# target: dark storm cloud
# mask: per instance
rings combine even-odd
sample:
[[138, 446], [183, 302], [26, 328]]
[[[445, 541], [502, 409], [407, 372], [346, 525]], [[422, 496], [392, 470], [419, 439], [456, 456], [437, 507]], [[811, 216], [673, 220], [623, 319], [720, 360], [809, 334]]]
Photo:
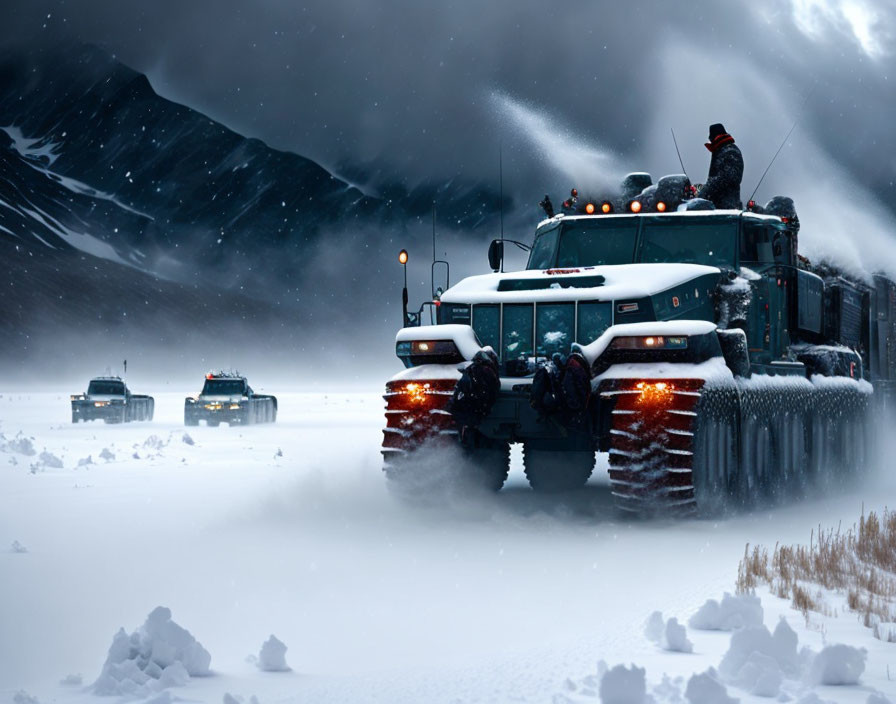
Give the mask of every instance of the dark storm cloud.
[[[668, 130], [676, 127], [685, 163], [695, 181], [704, 180], [708, 156], [702, 146], [709, 122], [724, 121], [745, 149], [747, 184], [754, 184], [795, 118], [801, 123], [768, 180], [769, 193], [788, 188], [781, 180], [810, 173], [826, 158], [845, 168], [842, 183], [859, 182], [889, 205], [894, 196], [896, 133], [888, 123], [896, 104], [893, 90], [895, 6], [870, 1], [810, 0], [709, 3], [512, 2], [474, 3], [287, 1], [250, 3], [226, 0], [132, 3], [16, 1], [6, 10], [6, 38], [35, 33], [51, 39], [61, 33], [108, 47], [126, 63], [147, 73], [159, 93], [197, 108], [243, 133], [314, 158], [330, 168], [367, 178], [369, 188], [397, 179], [460, 179], [495, 182], [499, 141], [504, 145], [506, 186], [519, 203], [537, 202], [541, 193], [602, 174], [645, 168], [664, 173], [680, 170]], [[803, 169], [785, 166], [803, 160]]]

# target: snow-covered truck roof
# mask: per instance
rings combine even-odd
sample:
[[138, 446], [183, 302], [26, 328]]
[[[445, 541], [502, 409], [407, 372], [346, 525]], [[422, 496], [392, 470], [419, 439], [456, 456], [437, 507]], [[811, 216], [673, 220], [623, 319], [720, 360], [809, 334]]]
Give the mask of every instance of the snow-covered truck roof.
[[721, 274], [720, 268], [695, 264], [661, 263], [629, 264], [495, 273], [468, 277], [452, 287], [441, 296], [441, 302], [468, 304], [477, 303], [540, 302], [586, 300], [613, 300], [639, 298], [650, 296], [701, 276]]

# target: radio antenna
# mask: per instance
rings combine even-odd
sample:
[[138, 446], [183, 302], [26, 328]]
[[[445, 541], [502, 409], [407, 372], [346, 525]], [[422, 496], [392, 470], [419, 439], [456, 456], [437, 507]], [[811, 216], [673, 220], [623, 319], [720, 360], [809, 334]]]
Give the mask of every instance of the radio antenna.
[[674, 132], [674, 129], [670, 127], [671, 134], [676, 151], [683, 173], [687, 176], [687, 172], [683, 162], [677, 142]]
[[781, 144], [763, 173], [748, 201], [753, 201], [755, 195], [768, 172], [785, 145], [798, 124], [804, 107], [813, 93], [818, 83], [812, 85], [812, 87], [803, 100], [793, 124]]

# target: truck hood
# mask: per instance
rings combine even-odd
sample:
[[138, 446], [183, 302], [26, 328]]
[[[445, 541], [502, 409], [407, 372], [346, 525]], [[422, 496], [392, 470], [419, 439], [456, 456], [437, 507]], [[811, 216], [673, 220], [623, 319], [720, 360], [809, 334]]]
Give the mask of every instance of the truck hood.
[[247, 398], [239, 395], [199, 395], [196, 399], [200, 402], [237, 403], [242, 400]]
[[640, 298], [650, 296], [704, 275], [721, 273], [720, 269], [704, 265], [673, 263], [631, 264], [608, 266], [523, 271], [491, 274], [468, 277], [446, 291], [441, 298], [441, 302], [468, 304], [478, 303], [567, 301], [574, 300], [615, 300]]
[[86, 395], [85, 399], [89, 401], [99, 401], [103, 402], [116, 401], [124, 401], [125, 396], [123, 395], [92, 394], [94, 395]]

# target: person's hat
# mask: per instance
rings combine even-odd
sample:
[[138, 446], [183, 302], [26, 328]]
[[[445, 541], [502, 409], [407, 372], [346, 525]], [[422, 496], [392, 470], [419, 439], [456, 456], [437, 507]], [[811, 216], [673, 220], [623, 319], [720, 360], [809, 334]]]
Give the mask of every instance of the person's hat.
[[709, 138], [711, 142], [718, 137], [727, 133], [722, 123], [716, 123], [709, 126]]

